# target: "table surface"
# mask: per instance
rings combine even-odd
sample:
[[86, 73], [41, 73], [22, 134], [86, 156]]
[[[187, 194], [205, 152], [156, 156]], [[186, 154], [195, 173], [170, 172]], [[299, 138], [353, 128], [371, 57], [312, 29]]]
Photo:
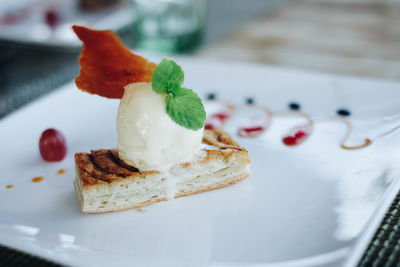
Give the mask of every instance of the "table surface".
[[[244, 6], [240, 0], [232, 0], [228, 6], [224, 0], [209, 1], [209, 16], [204, 46], [193, 54], [198, 57], [231, 60], [252, 61], [279, 65], [386, 79], [400, 80], [400, 5], [393, 1], [359, 1], [349, 2], [337, 0], [317, 0], [283, 1], [264, 1], [250, 0], [248, 5]], [[20, 44], [0, 42], [0, 118], [59, 86], [75, 77], [79, 71], [77, 60], [80, 51], [72, 50], [48, 50], [38, 47], [28, 47]], [[359, 264], [361, 266], [396, 266], [400, 260], [400, 194], [393, 203]], [[0, 266], [56, 266], [56, 264], [4, 247], [0, 246]], [[120, 34], [125, 44], [132, 47], [135, 43], [129, 30]], [[225, 14], [223, 23], [220, 14]]]
[[301, 0], [297, 1], [287, 1], [274, 10], [251, 21], [242, 25], [223, 40], [204, 47], [196, 54], [202, 57], [256, 62], [346, 74], [360, 76], [400, 80], [400, 1], [386, 1], [372, 0], [366, 1], [318, 0]]

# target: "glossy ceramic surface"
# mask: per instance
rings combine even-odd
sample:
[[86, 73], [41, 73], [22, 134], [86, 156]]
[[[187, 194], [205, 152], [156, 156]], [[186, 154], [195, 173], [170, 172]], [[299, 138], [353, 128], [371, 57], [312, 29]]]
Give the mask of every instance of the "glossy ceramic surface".
[[[73, 187], [74, 164], [73, 159], [74, 152], [116, 147], [116, 114], [119, 101], [106, 99], [84, 93], [76, 89], [72, 82], [0, 121], [2, 159], [0, 163], [0, 243], [69, 265], [84, 266], [207, 266], [329, 266], [354, 265], [361, 256], [386, 210], [400, 187], [399, 181], [400, 133], [397, 127], [400, 123], [400, 85], [396, 83], [335, 76], [259, 66], [197, 61], [181, 58], [179, 62], [185, 71], [185, 85], [196, 90], [202, 97], [213, 91], [219, 100], [226, 100], [238, 106], [244, 104], [247, 97], [252, 97], [257, 104], [267, 107], [274, 112], [287, 111], [289, 102], [297, 102], [315, 121], [312, 134], [301, 145], [289, 147], [282, 144], [282, 137], [294, 127], [305, 123], [304, 118], [295, 116], [276, 116], [266, 132], [255, 138], [243, 138], [236, 135], [237, 129], [250, 117], [251, 109], [238, 109], [225, 126], [237, 141], [248, 149], [252, 160], [252, 174], [247, 180], [226, 188], [144, 207], [144, 213], [133, 210], [108, 214], [86, 215], [81, 212]], [[68, 148], [67, 157], [60, 163], [45, 163], [39, 155], [38, 140], [42, 131], [51, 127], [60, 130], [66, 137]], [[335, 116], [338, 108], [346, 108], [353, 114], [347, 118], [354, 126], [346, 145], [358, 145], [366, 138], [371, 138], [372, 144], [360, 150], [344, 150], [339, 145], [347, 126], [336, 121], [321, 121]], [[217, 102], [205, 103], [210, 115], [221, 107]], [[44, 176], [44, 181], [37, 183], [30, 181], [34, 176]], [[62, 168], [66, 170], [65, 174], [56, 173]]]

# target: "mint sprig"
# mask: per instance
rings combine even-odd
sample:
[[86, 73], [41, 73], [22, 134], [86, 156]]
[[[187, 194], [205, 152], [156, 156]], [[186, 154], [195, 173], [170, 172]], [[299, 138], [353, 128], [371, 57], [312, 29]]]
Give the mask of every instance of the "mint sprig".
[[173, 60], [163, 59], [157, 66], [154, 71], [152, 77], [152, 89], [159, 94], [167, 94], [166, 99], [166, 112], [174, 122], [188, 129], [195, 130], [201, 129], [203, 127], [206, 117], [206, 113], [201, 100], [196, 93], [189, 89], [182, 87], [184, 79], [184, 73], [180, 67]]

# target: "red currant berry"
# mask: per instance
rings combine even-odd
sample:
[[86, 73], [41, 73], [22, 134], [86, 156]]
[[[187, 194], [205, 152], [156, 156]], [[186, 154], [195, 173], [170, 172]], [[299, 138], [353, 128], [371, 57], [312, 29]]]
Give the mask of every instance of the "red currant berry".
[[255, 126], [253, 127], [246, 127], [240, 128], [238, 132], [239, 136], [246, 137], [255, 137], [261, 134], [264, 130], [265, 129], [261, 126]]
[[46, 161], [54, 162], [55, 161], [60, 161], [65, 157], [67, 150], [65, 139], [63, 135], [58, 131], [54, 129], [46, 129], [42, 134], [39, 141], [39, 147], [40, 153], [43, 159]]

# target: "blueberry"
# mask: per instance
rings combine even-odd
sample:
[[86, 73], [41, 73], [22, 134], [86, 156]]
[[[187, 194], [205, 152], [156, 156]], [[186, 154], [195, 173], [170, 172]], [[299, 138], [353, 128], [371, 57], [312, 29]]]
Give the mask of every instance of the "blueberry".
[[246, 104], [250, 105], [254, 104], [254, 99], [250, 97], [249, 97], [247, 98], [246, 99]]
[[338, 108], [337, 113], [339, 116], [344, 116], [344, 117], [352, 115], [351, 114], [351, 112], [349, 110], [345, 109], [339, 109]]
[[289, 108], [289, 109], [294, 110], [300, 110], [300, 104], [299, 104], [295, 102], [292, 102], [288, 104]]
[[216, 97], [215, 93], [210, 93], [207, 95], [207, 99], [210, 100], [215, 100], [216, 98]]

